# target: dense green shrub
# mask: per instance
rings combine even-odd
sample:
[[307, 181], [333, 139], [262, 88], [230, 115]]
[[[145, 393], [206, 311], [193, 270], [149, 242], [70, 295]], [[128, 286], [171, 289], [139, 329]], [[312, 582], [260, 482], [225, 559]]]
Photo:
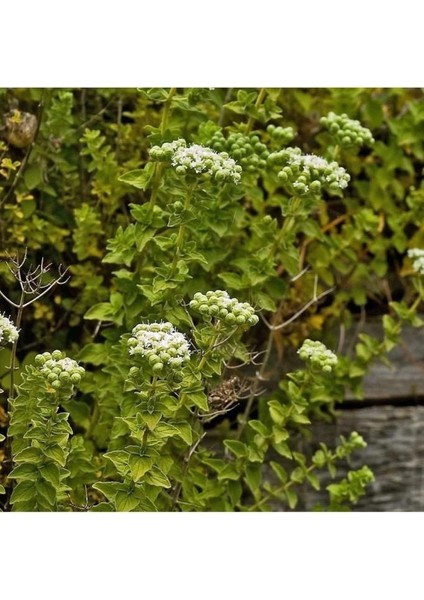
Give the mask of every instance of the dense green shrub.
[[[372, 360], [383, 357], [397, 343], [403, 322], [422, 325], [416, 311], [422, 299], [420, 251], [423, 246], [421, 165], [423, 157], [424, 98], [420, 90], [373, 89], [263, 90], [244, 89], [52, 90], [2, 90], [0, 97], [3, 125], [0, 146], [0, 289], [5, 317], [0, 322], [0, 374], [3, 390], [0, 420], [2, 435], [0, 500], [4, 510], [124, 510], [243, 511], [296, 508], [301, 484], [320, 488], [319, 471], [326, 468], [335, 479], [338, 465], [366, 443], [356, 432], [332, 449], [314, 439], [312, 456], [299, 452], [298, 437], [310, 437], [312, 421], [331, 418], [348, 387], [361, 396], [361, 381]], [[342, 510], [358, 500], [374, 476], [366, 466], [329, 485], [329, 510]], [[343, 332], [365, 313], [382, 314], [385, 338], [379, 340], [360, 334], [353, 352], [344, 351]], [[282, 359], [298, 351], [299, 360], [288, 367]]]

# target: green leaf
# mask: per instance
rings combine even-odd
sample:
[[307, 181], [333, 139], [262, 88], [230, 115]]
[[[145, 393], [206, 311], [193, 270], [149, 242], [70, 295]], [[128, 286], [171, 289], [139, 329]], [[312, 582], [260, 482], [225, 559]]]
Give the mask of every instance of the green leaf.
[[5, 494], [6, 492], [6, 491], [3, 485], [0, 484], [0, 494]]
[[261, 483], [262, 473], [262, 464], [251, 464], [246, 467], [246, 474], [245, 479], [247, 484], [254, 495], [258, 492]]
[[116, 495], [115, 502], [117, 511], [122, 512], [128, 512], [138, 507], [139, 503], [139, 499], [135, 497], [127, 492], [119, 491]]
[[41, 475], [43, 478], [57, 488], [60, 484], [60, 470], [58, 466], [54, 463], [51, 462], [41, 465], [40, 470]]
[[35, 485], [37, 491], [40, 496], [47, 501], [49, 505], [54, 506], [56, 502], [56, 490], [51, 484], [46, 481], [37, 481]]
[[296, 423], [299, 424], [310, 424], [311, 422], [309, 418], [306, 415], [297, 413], [292, 413], [291, 416], [291, 420]]
[[289, 507], [293, 510], [296, 506], [298, 501], [298, 497], [296, 493], [293, 490], [289, 489], [285, 492], [286, 497]]
[[[23, 501], [17, 501], [14, 505], [14, 512], [30, 512], [34, 511], [38, 509], [38, 511], [43, 510], [38, 501], [37, 503], [37, 497], [29, 500]], [[51, 512], [52, 507], [49, 504], [45, 510]]]
[[133, 480], [137, 482], [143, 477], [145, 473], [149, 471], [153, 464], [153, 458], [148, 456], [138, 456], [132, 454], [129, 458], [129, 464]]
[[66, 403], [66, 407], [70, 412], [73, 421], [80, 426], [87, 428], [89, 427], [89, 423], [91, 411], [90, 406], [86, 402], [79, 400], [75, 400], [71, 399]]
[[171, 484], [167, 476], [155, 465], [146, 475], [146, 482], [150, 484], [150, 485], [167, 488], [171, 487]]
[[306, 476], [306, 477], [308, 481], [312, 486], [315, 490], [319, 491], [320, 489], [320, 483], [318, 477], [313, 473], [308, 473]]
[[154, 433], [157, 438], [164, 439], [178, 435], [179, 435], [179, 433], [177, 429], [173, 424], [164, 422], [160, 422], [155, 429]]
[[255, 431], [265, 438], [269, 437], [271, 433], [269, 430], [262, 421], [256, 420], [250, 420], [249, 422], [248, 420], [248, 425]]
[[288, 445], [284, 442], [279, 442], [281, 443], [274, 443], [273, 446], [274, 448], [280, 455], [290, 459], [292, 458], [292, 454], [290, 449]]
[[239, 481], [229, 480], [228, 481], [228, 492], [232, 505], [235, 506], [239, 503], [242, 495], [242, 491], [243, 491], [241, 483]]
[[242, 457], [246, 457], [248, 453], [248, 450], [245, 444], [239, 441], [235, 440], [224, 440], [224, 443], [225, 447], [229, 449], [237, 458]]
[[235, 290], [241, 290], [246, 288], [249, 284], [245, 280], [244, 276], [240, 276], [240, 274], [233, 273], [229, 272], [223, 272], [218, 275], [219, 279], [221, 279], [225, 284], [227, 288]]
[[84, 362], [98, 366], [106, 363], [109, 355], [108, 348], [104, 344], [98, 343], [89, 343], [80, 351], [77, 357], [78, 361]]
[[299, 467], [297, 467], [291, 472], [290, 479], [293, 481], [297, 483], [301, 483], [304, 481], [305, 477], [304, 471]]
[[120, 491], [128, 491], [125, 485], [121, 483], [117, 482], [96, 482], [92, 487], [97, 490], [101, 492], [106, 498], [110, 500], [114, 500], [116, 495]]
[[286, 418], [286, 413], [284, 409], [278, 401], [273, 400], [268, 402], [269, 409], [270, 415], [272, 419], [276, 424], [280, 426], [284, 425]]
[[186, 404], [190, 405], [194, 405], [204, 412], [208, 412], [209, 408], [206, 394], [202, 392], [181, 392], [181, 400]]
[[115, 466], [120, 474], [121, 472], [125, 473], [127, 469], [129, 462], [129, 453], [123, 450], [116, 450], [114, 451], [108, 452], [104, 454], [104, 457], [110, 460]]
[[144, 169], [138, 169], [127, 172], [118, 178], [118, 181], [128, 184], [138, 189], [146, 190], [149, 184], [153, 174], [155, 166], [153, 162], [148, 162]]
[[150, 413], [146, 411], [139, 413], [141, 416], [144, 423], [146, 424], [150, 431], [154, 431], [162, 417], [162, 412], [158, 410], [155, 410]]
[[218, 477], [217, 477], [219, 481], [224, 480], [230, 479], [231, 480], [239, 480], [240, 478], [240, 474], [237, 470], [234, 464], [230, 463], [231, 464], [226, 464], [224, 468], [218, 473]]
[[19, 452], [15, 455], [14, 459], [16, 463], [24, 462], [37, 464], [39, 462], [42, 455], [42, 451], [38, 448], [34, 447], [27, 447]]
[[20, 481], [16, 486], [13, 491], [10, 499], [10, 503], [13, 504], [19, 501], [25, 501], [33, 499], [36, 494], [33, 482], [29, 481]]
[[9, 473], [8, 477], [11, 478], [26, 480], [31, 481], [37, 481], [39, 474], [39, 470], [37, 466], [29, 463], [24, 463], [17, 466]]
[[177, 430], [179, 435], [187, 445], [191, 445], [193, 440], [192, 437], [192, 429], [189, 423], [185, 422], [173, 422], [172, 424]]
[[42, 182], [43, 178], [43, 173], [39, 165], [30, 165], [25, 169], [24, 174], [24, 178], [25, 184], [30, 191], [37, 187]]
[[54, 445], [54, 446], [43, 448], [44, 455], [56, 462], [61, 466], [65, 467], [66, 461], [66, 456], [65, 451], [62, 447], [58, 445]]
[[289, 431], [288, 433], [287, 429], [281, 428], [277, 426], [274, 426], [272, 430], [273, 437], [274, 441], [278, 444], [287, 440], [290, 436]]
[[288, 481], [288, 476], [286, 470], [278, 463], [274, 461], [270, 461], [270, 465], [272, 469], [276, 475], [279, 481], [283, 484], [284, 484]]

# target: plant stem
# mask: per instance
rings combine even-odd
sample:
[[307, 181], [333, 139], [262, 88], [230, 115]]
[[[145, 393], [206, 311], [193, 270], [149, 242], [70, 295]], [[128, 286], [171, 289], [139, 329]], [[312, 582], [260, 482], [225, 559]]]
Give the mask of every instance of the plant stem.
[[334, 147], [333, 151], [333, 155], [332, 157], [334, 161], [337, 161], [340, 150], [340, 147], [337, 143]]
[[[248, 508], [248, 513], [256, 510], [268, 501], [273, 497], [277, 496], [286, 491], [296, 482], [294, 480], [290, 480], [278, 488], [272, 493], [267, 493], [261, 500], [257, 502], [253, 505]], [[305, 471], [308, 473], [312, 472], [316, 467], [316, 465], [312, 465]]]
[[[150, 199], [150, 211], [153, 212], [153, 209], [156, 203], [162, 177], [164, 167], [163, 163], [155, 163], [155, 170], [153, 180], [152, 191]], [[168, 97], [164, 105], [160, 127], [161, 135], [164, 136], [165, 134], [169, 119], [170, 109], [174, 95], [176, 94], [176, 88], [171, 88], [169, 92]]]
[[[262, 88], [259, 93], [255, 104], [255, 109], [258, 109], [264, 100], [266, 95], [266, 89]], [[253, 125], [255, 121], [255, 117], [251, 116], [250, 115], [248, 122], [246, 126], [245, 133], [248, 134], [252, 129]]]
[[[190, 460], [196, 448], [204, 436], [202, 436], [188, 448], [184, 456], [184, 466], [182, 475], [181, 480], [177, 485], [174, 491], [172, 498], [172, 502], [171, 511], [174, 511], [177, 505], [179, 497], [181, 493], [182, 487], [182, 483], [187, 473], [189, 465]], [[193, 430], [199, 414], [199, 410], [197, 407], [193, 415], [191, 426], [192, 430]]]
[[291, 209], [290, 214], [285, 217], [283, 224], [276, 238], [271, 250], [271, 253], [274, 254], [278, 249], [282, 243], [285, 235], [289, 233], [293, 228], [295, 224], [296, 220], [296, 212], [300, 205], [301, 201], [300, 197], [295, 196], [291, 200]]
[[270, 329], [269, 333], [263, 362], [260, 369], [257, 373], [255, 381], [252, 387], [250, 395], [247, 402], [246, 407], [240, 420], [239, 426], [235, 437], [236, 441], [240, 439], [245, 428], [247, 424], [250, 413], [252, 409], [255, 398], [261, 381], [263, 380], [265, 372], [267, 368], [273, 345], [273, 331]]
[[98, 422], [100, 414], [100, 410], [98, 401], [94, 397], [93, 402], [94, 400], [94, 406], [92, 415], [90, 421], [89, 426], [85, 435], [86, 439], [92, 439], [93, 432]]
[[212, 338], [207, 349], [201, 359], [197, 368], [197, 370], [199, 373], [202, 369], [206, 361], [207, 357], [213, 349], [219, 337], [220, 333], [220, 327], [221, 323], [219, 323], [216, 328], [216, 333]]
[[[15, 395], [14, 378], [14, 373], [16, 369], [16, 359], [17, 347], [18, 339], [12, 344], [12, 349], [9, 367], [10, 373], [10, 382], [8, 402], [10, 407]], [[24, 305], [24, 294], [22, 290], [21, 294], [15, 326], [19, 330], [21, 324]]]
[[[176, 246], [173, 260], [171, 270], [171, 279], [175, 274], [178, 260], [180, 258], [184, 241], [185, 229], [185, 225], [184, 223], [179, 226], [176, 241]], [[194, 183], [189, 186], [185, 200], [184, 205], [184, 211], [187, 211], [190, 207], [191, 202], [193, 195], [194, 190], [196, 183]]]
[[170, 107], [172, 102], [172, 100], [177, 91], [176, 88], [171, 88], [169, 92], [168, 97], [165, 103], [164, 102], [164, 107], [162, 115], [161, 126], [161, 134], [164, 135], [168, 123], [170, 111]]

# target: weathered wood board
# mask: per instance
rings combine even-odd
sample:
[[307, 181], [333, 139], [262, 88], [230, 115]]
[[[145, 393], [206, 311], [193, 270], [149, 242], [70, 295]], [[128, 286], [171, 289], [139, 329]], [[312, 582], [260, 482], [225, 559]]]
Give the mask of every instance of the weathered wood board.
[[[392, 400], [398, 401], [402, 399], [413, 400], [417, 398], [424, 398], [424, 328], [419, 329], [407, 326], [402, 333], [400, 344], [393, 349], [388, 355], [392, 366], [388, 366], [378, 361], [373, 364], [364, 379], [363, 385], [364, 389], [364, 399], [382, 401], [386, 402]], [[379, 320], [365, 325], [363, 332], [374, 337], [381, 338], [382, 334], [382, 327]], [[348, 393], [347, 398], [352, 398]]]
[[[351, 468], [359, 468], [366, 463], [375, 474], [375, 482], [368, 486], [367, 493], [352, 510], [357, 511], [424, 511], [424, 406], [394, 406], [386, 405], [341, 411], [335, 423], [322, 423], [314, 425], [314, 433], [318, 439], [333, 447], [337, 444], [337, 439], [340, 434], [347, 436], [352, 431], [358, 431], [367, 442], [368, 446], [352, 455]], [[323, 488], [322, 492], [316, 492], [310, 488], [303, 488], [299, 510], [312, 510], [317, 501], [327, 505], [328, 494], [324, 486], [331, 482], [330, 477], [325, 475], [321, 480]], [[347, 470], [340, 470], [337, 475], [337, 481], [345, 476]], [[304, 441], [302, 449], [307, 450], [307, 445]]]

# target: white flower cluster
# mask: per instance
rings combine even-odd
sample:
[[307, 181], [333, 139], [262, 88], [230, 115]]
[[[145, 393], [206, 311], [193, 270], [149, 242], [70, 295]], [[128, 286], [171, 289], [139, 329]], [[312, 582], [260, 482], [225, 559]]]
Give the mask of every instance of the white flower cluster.
[[343, 167], [340, 167], [336, 161], [330, 162], [321, 157], [309, 154], [304, 155], [299, 148], [288, 148], [277, 152], [272, 153], [269, 158], [269, 163], [283, 166], [282, 170], [277, 174], [282, 181], [290, 186], [295, 194], [301, 196], [310, 193], [314, 195], [319, 195], [324, 188], [331, 192], [337, 192], [346, 188], [350, 180], [350, 176]]
[[57, 349], [51, 353], [47, 352], [40, 354], [35, 357], [35, 362], [40, 368], [40, 372], [44, 374], [47, 380], [53, 388], [57, 389], [64, 388], [80, 383], [81, 379], [84, 374], [85, 370], [74, 360], [65, 356], [66, 355]]
[[338, 363], [338, 357], [321, 342], [308, 339], [306, 339], [298, 351], [300, 358], [305, 361], [310, 361], [312, 365], [320, 368], [323, 372], [330, 373], [335, 365]]
[[171, 323], [167, 322], [161, 323], [139, 324], [134, 327], [132, 331], [132, 337], [128, 338], [129, 355], [140, 355], [147, 360], [151, 367], [153, 372], [161, 372], [166, 366], [175, 369], [180, 367], [190, 359], [190, 352], [189, 343], [184, 334], [177, 331]]
[[205, 295], [199, 292], [195, 294], [189, 305], [192, 309], [209, 318], [214, 317], [224, 322], [229, 325], [243, 325], [247, 324], [251, 326], [256, 325], [259, 319], [254, 313], [253, 307], [247, 302], [240, 302], [235, 298], [231, 298], [227, 292], [222, 290], [208, 291]]
[[0, 342], [4, 341], [8, 343], [8, 342], [12, 343], [16, 342], [19, 336], [19, 332], [11, 320], [3, 315], [0, 315]]
[[150, 155], [153, 160], [164, 161], [170, 161], [173, 166], [176, 167], [176, 172], [181, 175], [185, 175], [189, 169], [198, 174], [206, 172], [219, 181], [231, 180], [237, 184], [241, 179], [242, 167], [225, 152], [217, 152], [210, 148], [195, 144], [187, 146], [185, 139], [179, 139], [173, 142], [167, 142], [159, 146], [153, 146], [150, 151]]
[[338, 115], [331, 111], [326, 117], [322, 117], [320, 121], [329, 131], [333, 136], [338, 144], [342, 146], [347, 146], [367, 144], [370, 145], [374, 143], [374, 139], [370, 130], [362, 126], [358, 120], [351, 119], [345, 114]]
[[416, 248], [412, 248], [407, 251], [408, 257], [415, 259], [412, 265], [414, 271], [421, 275], [424, 275], [424, 250]]

